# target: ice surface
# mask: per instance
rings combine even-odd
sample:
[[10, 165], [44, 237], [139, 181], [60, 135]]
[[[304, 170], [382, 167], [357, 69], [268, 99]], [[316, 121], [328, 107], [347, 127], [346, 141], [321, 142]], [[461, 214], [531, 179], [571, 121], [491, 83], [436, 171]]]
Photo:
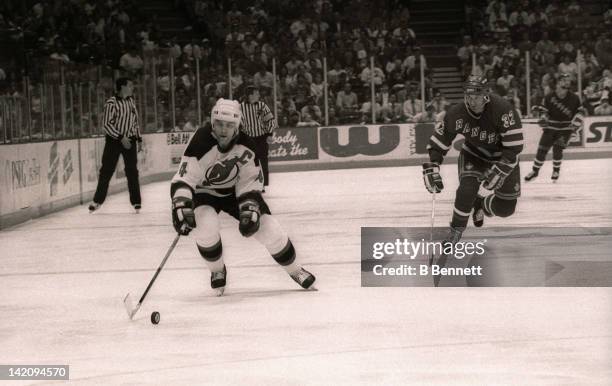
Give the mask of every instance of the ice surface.
[[[182, 238], [134, 321], [128, 321], [121, 299], [128, 291], [138, 300], [175, 235], [170, 222], [168, 182], [143, 186], [143, 209], [139, 215], [133, 214], [126, 193], [110, 196], [100, 211], [90, 215], [85, 206], [76, 207], [0, 232], [0, 364], [69, 364], [72, 384], [152, 384], [345, 385], [368, 384], [401, 385], [612, 385], [612, 288], [360, 288], [360, 226], [430, 226], [430, 197], [423, 187], [420, 166], [283, 173], [273, 174], [266, 198], [272, 210], [290, 234], [302, 264], [318, 276], [318, 293], [301, 290], [254, 239], [242, 239], [232, 218], [222, 215], [224, 254], [230, 280], [224, 297], [216, 298], [209, 286], [209, 274], [191, 239]], [[516, 215], [507, 219], [487, 219], [486, 225], [612, 227], [612, 166], [608, 159], [564, 161], [561, 181], [551, 184], [549, 161], [535, 181], [524, 185]], [[449, 223], [457, 181], [455, 164], [441, 167], [446, 189], [438, 196], [436, 225]], [[161, 312], [161, 323], [154, 327], [148, 318], [153, 310]], [[523, 175], [532, 164], [522, 163]]]

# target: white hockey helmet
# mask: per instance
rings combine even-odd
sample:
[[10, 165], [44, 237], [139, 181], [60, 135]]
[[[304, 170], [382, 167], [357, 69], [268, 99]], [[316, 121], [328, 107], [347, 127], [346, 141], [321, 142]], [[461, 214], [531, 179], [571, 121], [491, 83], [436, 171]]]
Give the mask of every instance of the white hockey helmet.
[[211, 115], [212, 135], [217, 141], [220, 149], [224, 150], [231, 148], [232, 144], [236, 141], [239, 133], [239, 127], [242, 115], [240, 105], [237, 101], [220, 98], [215, 104], [211, 111]]
[[233, 100], [220, 98], [217, 101], [211, 111], [211, 124], [213, 124], [215, 120], [219, 120], [236, 123], [236, 126], [239, 126], [241, 119], [242, 114], [240, 105], [237, 101]]

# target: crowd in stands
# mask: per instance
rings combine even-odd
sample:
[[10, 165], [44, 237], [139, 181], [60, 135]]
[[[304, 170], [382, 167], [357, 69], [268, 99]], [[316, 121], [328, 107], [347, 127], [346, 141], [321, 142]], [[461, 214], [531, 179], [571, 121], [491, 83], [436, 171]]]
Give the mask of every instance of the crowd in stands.
[[531, 105], [538, 104], [544, 96], [553, 91], [558, 76], [563, 73], [571, 75], [573, 90], [577, 91], [579, 70], [581, 76], [583, 96], [586, 106], [591, 114], [595, 114], [595, 108], [609, 92], [612, 81], [609, 74], [612, 67], [612, 43], [610, 29], [612, 25], [612, 10], [608, 10], [603, 17], [591, 16], [577, 0], [552, 0], [548, 1], [530, 0], [491, 0], [487, 2], [475, 0], [467, 3], [466, 14], [468, 21], [462, 43], [457, 53], [464, 75], [474, 73], [486, 76], [490, 83], [491, 90], [509, 99], [522, 113], [530, 113], [525, 110], [526, 96], [526, 52], [529, 52]]
[[[419, 37], [411, 27], [411, 14], [406, 1], [388, 0], [373, 8], [371, 0], [320, 0], [309, 2], [294, 0], [173, 0], [175, 7], [186, 14], [189, 41], [162, 35], [156, 14], [150, 17], [140, 12], [137, 0], [4, 0], [0, 6], [0, 43], [5, 49], [20, 53], [11, 57], [9, 62], [0, 62], [0, 92], [20, 92], [20, 78], [27, 72], [32, 82], [41, 81], [41, 65], [48, 69], [63, 65], [75, 69], [67, 78], [82, 80], [100, 79], [100, 68], [107, 70], [110, 78], [114, 72], [132, 75], [156, 87], [159, 109], [165, 128], [170, 122], [170, 90], [174, 85], [177, 127], [188, 130], [196, 126], [196, 77], [200, 75], [202, 112], [206, 112], [219, 96], [239, 96], [246, 85], [258, 85], [264, 99], [272, 107], [272, 85], [277, 84], [276, 106], [280, 125], [315, 125], [324, 123], [326, 114], [330, 124], [371, 122], [373, 110], [377, 122], [411, 122], [440, 119], [449, 104], [432, 79], [425, 57], [421, 55]], [[575, 88], [580, 68], [585, 99], [591, 102], [591, 114], [601, 102], [600, 112], [609, 109], [604, 102], [612, 82], [612, 39], [609, 31], [612, 24], [612, 9], [603, 15], [599, 24], [590, 23], [578, 0], [473, 0], [466, 2], [466, 25], [457, 54], [464, 77], [473, 72], [489, 79], [492, 91], [508, 98], [524, 115], [527, 90], [525, 51], [530, 52], [532, 106], [553, 89], [556, 77], [561, 73], [571, 74]], [[60, 80], [60, 71], [46, 71], [47, 81]], [[421, 99], [421, 72], [425, 73], [425, 104]], [[169, 57], [173, 59], [174, 80], [170, 78]], [[326, 109], [323, 81], [326, 77], [328, 84]], [[97, 65], [97, 71], [83, 71], [88, 66]], [[150, 63], [158, 65], [153, 76]], [[276, 80], [273, 74], [273, 59], [276, 66]], [[196, 75], [196, 59], [201, 72]]]

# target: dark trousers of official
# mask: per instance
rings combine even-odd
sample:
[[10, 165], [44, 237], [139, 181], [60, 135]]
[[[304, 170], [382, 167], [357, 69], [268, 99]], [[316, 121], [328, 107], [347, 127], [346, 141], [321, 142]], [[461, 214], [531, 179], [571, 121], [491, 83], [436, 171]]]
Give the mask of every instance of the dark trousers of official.
[[102, 159], [102, 165], [100, 172], [98, 184], [93, 200], [96, 203], [102, 204], [105, 200], [108, 190], [109, 182], [116, 168], [119, 157], [121, 154], [123, 157], [131, 204], [141, 204], [141, 199], [139, 183], [139, 175], [137, 167], [137, 145], [135, 140], [132, 140], [132, 145], [130, 149], [125, 149], [120, 140], [116, 140], [109, 136], [106, 136]]
[[267, 141], [268, 137], [266, 134], [261, 136], [251, 137], [255, 144], [255, 152], [261, 163], [262, 170], [264, 175], [264, 186], [268, 186], [269, 182], [268, 161], [268, 156], [269, 146]]

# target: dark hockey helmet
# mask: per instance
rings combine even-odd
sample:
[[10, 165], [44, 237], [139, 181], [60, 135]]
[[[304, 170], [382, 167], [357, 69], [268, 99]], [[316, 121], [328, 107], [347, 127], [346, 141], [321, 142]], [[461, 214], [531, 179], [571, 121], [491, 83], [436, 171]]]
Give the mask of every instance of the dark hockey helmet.
[[487, 79], [481, 76], [475, 75], [470, 75], [463, 85], [463, 89], [465, 94], [488, 94]]

